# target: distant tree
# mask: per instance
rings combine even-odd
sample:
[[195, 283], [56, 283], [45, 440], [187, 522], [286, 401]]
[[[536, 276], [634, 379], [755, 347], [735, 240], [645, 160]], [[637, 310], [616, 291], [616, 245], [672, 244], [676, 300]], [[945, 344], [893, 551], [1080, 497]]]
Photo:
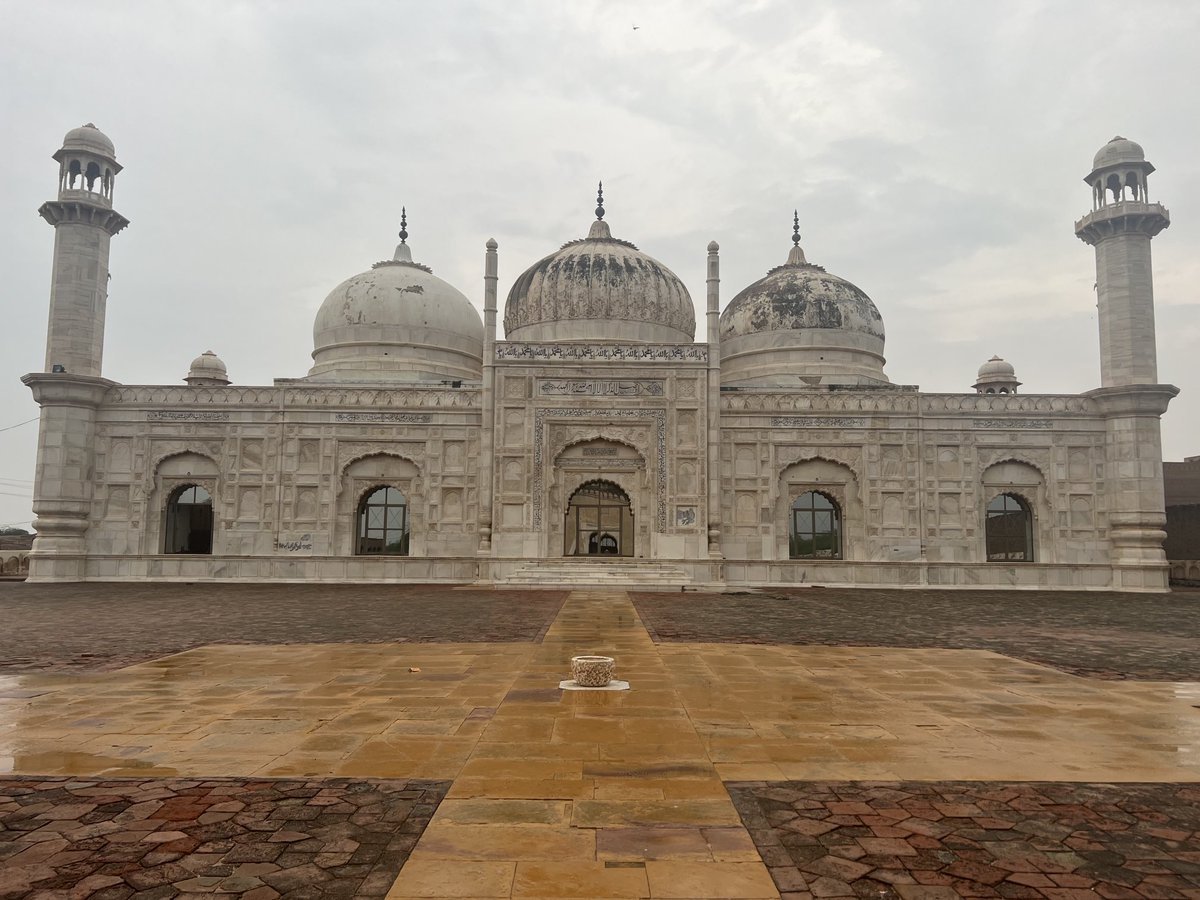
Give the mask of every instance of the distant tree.
[[32, 533], [27, 530], [19, 527], [6, 525], [7, 526], [0, 526], [0, 536], [13, 536], [28, 535]]

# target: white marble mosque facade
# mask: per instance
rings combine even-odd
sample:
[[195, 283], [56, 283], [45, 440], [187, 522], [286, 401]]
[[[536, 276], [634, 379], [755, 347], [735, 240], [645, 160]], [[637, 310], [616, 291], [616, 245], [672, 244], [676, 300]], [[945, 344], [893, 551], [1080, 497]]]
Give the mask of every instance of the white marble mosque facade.
[[[30, 556], [30, 580], [285, 580], [539, 583], [570, 564], [589, 574], [608, 564], [634, 582], [665, 573], [681, 587], [799, 584], [1166, 590], [1160, 419], [1177, 388], [1156, 383], [1150, 239], [1170, 223], [1166, 211], [1145, 194], [1151, 167], [1138, 144], [1118, 137], [1100, 149], [1089, 176], [1094, 208], [1075, 225], [1079, 237], [1096, 248], [1103, 386], [1080, 395], [1021, 394], [1012, 366], [996, 358], [985, 363], [971, 392], [935, 395], [890, 382], [884, 371], [884, 323], [873, 302], [854, 285], [807, 262], [797, 233], [786, 262], [719, 309], [719, 247], [709, 244], [703, 342], [696, 342], [694, 305], [679, 278], [636, 247], [612, 236], [601, 205], [588, 235], [537, 261], [513, 284], [503, 308], [506, 340], [497, 340], [497, 244], [486, 243], [483, 319], [465, 296], [413, 259], [403, 229], [395, 256], [335, 287], [317, 315], [312, 370], [262, 387], [231, 384], [222, 360], [203, 353], [182, 385], [121, 385], [101, 376], [108, 243], [127, 223], [111, 206], [117, 165], [112, 142], [91, 125], [71, 130], [58, 153], [60, 195], [40, 210], [57, 232], [45, 371], [24, 376], [42, 408], [34, 507], [38, 536]], [[364, 502], [387, 486], [405, 503], [403, 553], [364, 552]], [[206, 546], [180, 546], [176, 503], [205, 496], [211, 510]], [[595, 486], [627, 507], [619, 526], [580, 525], [594, 514], [567, 510]], [[995, 553], [991, 508], [1007, 525], [1024, 521], [1026, 545], [1016, 553]], [[836, 535], [806, 541], [801, 522], [836, 522]], [[575, 556], [606, 541], [610, 553]], [[806, 502], [834, 513], [795, 513]]]

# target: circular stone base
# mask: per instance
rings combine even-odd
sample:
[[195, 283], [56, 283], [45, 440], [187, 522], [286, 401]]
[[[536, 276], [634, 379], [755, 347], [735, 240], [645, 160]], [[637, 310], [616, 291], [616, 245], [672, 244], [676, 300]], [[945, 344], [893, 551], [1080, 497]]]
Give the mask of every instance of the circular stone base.
[[591, 687], [579, 685], [573, 680], [564, 680], [559, 683], [559, 688], [563, 690], [578, 691], [624, 691], [630, 689], [630, 685], [627, 681], [612, 680], [606, 686], [598, 687]]

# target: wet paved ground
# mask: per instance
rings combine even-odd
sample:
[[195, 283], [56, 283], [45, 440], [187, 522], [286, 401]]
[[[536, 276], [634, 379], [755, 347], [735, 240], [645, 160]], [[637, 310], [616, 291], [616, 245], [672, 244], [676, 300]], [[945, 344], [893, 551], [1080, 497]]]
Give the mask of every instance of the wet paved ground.
[[115, 668], [208, 644], [251, 643], [255, 644], [536, 641], [550, 625], [566, 596], [566, 591], [497, 591], [439, 586], [395, 585], [225, 584], [138, 584], [90, 583], [77, 585], [0, 583], [0, 672]]
[[1194, 898], [1200, 896], [1200, 785], [913, 782], [879, 783], [757, 783], [728, 784], [734, 802], [784, 898], [845, 897], [915, 900], [952, 900], [957, 897], [1045, 898], [1049, 900]]
[[0, 897], [163, 900], [181, 896], [223, 896], [250, 899], [384, 897], [448, 788], [449, 782], [318, 780], [304, 781], [35, 779], [0, 779]]
[[1082, 676], [1170, 681], [1200, 681], [1200, 590], [1181, 590], [1165, 595], [1062, 592], [955, 590], [877, 590], [809, 588], [765, 590], [761, 593], [664, 595], [648, 592], [630, 594], [643, 621], [656, 641], [926, 648], [983, 649], [1047, 665]]
[[[978, 593], [854, 592], [861, 606], [807, 614], [835, 591], [790, 598], [717, 597], [737, 615], [723, 617], [713, 597], [642, 595], [640, 609], [656, 626], [726, 634], [711, 643], [655, 642], [622, 591], [492, 592], [430, 588], [151, 586], [102, 585], [49, 589], [43, 595], [0, 593], [0, 653], [27, 658], [0, 677], [0, 773], [0, 880], [0, 900], [153, 899], [241, 893], [253, 900], [378, 894], [386, 882], [389, 900], [438, 897], [804, 898], [851, 896], [933, 900], [962, 896], [1199, 900], [1200, 684], [1076, 677], [1026, 661], [1048, 647], [1066, 670], [1095, 669], [1102, 645], [1113, 651], [1105, 674], [1190, 669], [1192, 656], [1174, 651], [1195, 617], [1182, 598], [1084, 596], [1072, 604], [1055, 594], [1000, 596], [1032, 623], [1026, 639]], [[628, 692], [561, 692], [572, 654], [613, 654]], [[790, 645], [807, 620], [850, 618], [848, 647]], [[984, 625], [1007, 635], [998, 647], [943, 650], [940, 635], [977, 635]], [[114, 661], [170, 652], [186, 642], [224, 641], [113, 670]], [[863, 645], [866, 631], [886, 642], [925, 640], [917, 649]], [[364, 782], [382, 798], [350, 813]], [[34, 655], [7, 628], [12, 620], [38, 651]], [[762, 640], [729, 644], [738, 626]], [[96, 806], [90, 789], [120, 796]], [[14, 675], [36, 657], [47, 669]], [[1053, 628], [1074, 638], [1049, 646]], [[434, 635], [445, 643], [416, 643], [413, 635]]]

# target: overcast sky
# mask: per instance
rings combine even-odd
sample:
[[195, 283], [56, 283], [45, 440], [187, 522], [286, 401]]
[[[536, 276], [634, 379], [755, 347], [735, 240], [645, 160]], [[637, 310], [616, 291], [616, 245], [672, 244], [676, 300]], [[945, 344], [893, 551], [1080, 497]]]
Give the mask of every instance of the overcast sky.
[[[193, 357], [211, 348], [225, 360], [234, 383], [262, 384], [308, 372], [313, 316], [333, 286], [393, 252], [401, 204], [408, 206], [413, 254], [481, 305], [484, 242], [494, 236], [500, 244], [501, 297], [524, 267], [587, 230], [601, 177], [613, 234], [634, 242], [678, 273], [703, 309], [705, 246], [721, 242], [722, 304], [787, 257], [793, 208], [798, 208], [807, 258], [863, 287], [885, 318], [889, 378], [930, 391], [968, 391], [979, 365], [995, 353], [1014, 363], [1025, 393], [1081, 392], [1099, 386], [1093, 251], [1073, 235], [1073, 221], [1091, 209], [1085, 177], [1095, 151], [1116, 133], [1140, 141], [1157, 169], [1149, 188], [1175, 220], [1154, 242], [1160, 380], [1183, 389], [1162, 422], [1166, 459], [1200, 454], [1200, 102], [1200, 3], [1057, 2], [730, 0], [407, 2], [0, 2], [0, 129], [7, 146], [0, 202], [0, 267], [5, 283], [0, 350], [0, 429], [34, 418], [39, 410], [18, 377], [42, 369], [53, 235], [35, 210], [57, 190], [54, 153], [67, 129], [91, 121], [113, 138], [123, 170], [116, 182], [115, 207], [133, 223], [113, 241], [104, 376], [124, 383], [180, 383]], [[0, 522], [29, 522], [37, 424], [0, 431]]]

